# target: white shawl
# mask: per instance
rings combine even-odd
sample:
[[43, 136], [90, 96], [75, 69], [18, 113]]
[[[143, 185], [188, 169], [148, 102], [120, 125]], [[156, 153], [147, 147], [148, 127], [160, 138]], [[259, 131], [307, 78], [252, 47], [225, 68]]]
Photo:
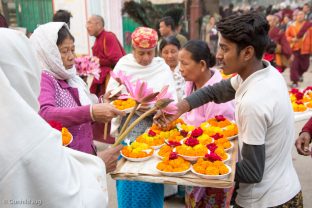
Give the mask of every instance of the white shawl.
[[[148, 87], [153, 88], [154, 92], [160, 91], [164, 86], [169, 85], [168, 91], [172, 94], [174, 100], [177, 101], [177, 94], [175, 88], [175, 83], [173, 79], [172, 73], [169, 66], [165, 62], [162, 58], [158, 57], [153, 58], [152, 63], [146, 66], [139, 65], [132, 54], [128, 54], [120, 59], [114, 68], [114, 72], [117, 73], [121, 71], [125, 73], [125, 75], [131, 76], [131, 81], [134, 85], [137, 80], [147, 81]], [[110, 79], [106, 90], [112, 90], [118, 86], [118, 82], [113, 79]]]
[[30, 37], [32, 44], [35, 49], [41, 68], [47, 70], [57, 79], [63, 80], [67, 80], [67, 81], [70, 86], [78, 89], [79, 97], [81, 105], [87, 105], [92, 103], [92, 99], [89, 91], [86, 84], [76, 73], [75, 67], [70, 69], [66, 70], [63, 64], [59, 50], [56, 44], [58, 37], [58, 32], [64, 25], [68, 28], [65, 22], [51, 22], [50, 23], [44, 24], [39, 26]]
[[[150, 65], [145, 66], [139, 65], [132, 54], [128, 54], [120, 59], [114, 68], [114, 72], [117, 73], [120, 71], [124, 72], [127, 76], [131, 75], [131, 80], [132, 84], [135, 84], [137, 80], [141, 80], [147, 82], [149, 88], [153, 88], [154, 92], [159, 92], [164, 86], [169, 85], [168, 93], [169, 91], [176, 102], [177, 100], [177, 95], [175, 82], [173, 78], [172, 72], [169, 67], [162, 58], [158, 57], [154, 57]], [[117, 117], [112, 119], [111, 131], [111, 135], [115, 137], [118, 136], [118, 128], [120, 124], [121, 118]], [[116, 87], [120, 84], [112, 78], [108, 82], [107, 91], [117, 88]], [[122, 93], [126, 93], [125, 88]]]
[[102, 160], [97, 157], [70, 149], [62, 146], [61, 138], [61, 134], [57, 131], [51, 128], [37, 113], [38, 107], [37, 99], [39, 91], [40, 68], [35, 58], [34, 52], [28, 39], [23, 35], [13, 30], [0, 28], [0, 43], [1, 47], [0, 54], [0, 122], [1, 126], [0, 131], [0, 199], [1, 207], [11, 207], [15, 204], [10, 204], [10, 200], [16, 203], [24, 203], [22, 207], [60, 207], [107, 207], [108, 199], [105, 166]]

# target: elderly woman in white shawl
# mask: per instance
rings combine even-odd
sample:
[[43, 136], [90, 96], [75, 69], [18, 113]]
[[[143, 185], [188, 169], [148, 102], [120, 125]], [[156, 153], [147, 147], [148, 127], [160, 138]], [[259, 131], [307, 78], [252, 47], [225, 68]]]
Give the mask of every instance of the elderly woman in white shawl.
[[37, 99], [39, 92], [40, 68], [35, 58], [34, 52], [28, 39], [23, 35], [13, 30], [1, 28], [0, 33], [0, 43], [1, 47], [0, 58], [0, 121], [1, 125], [0, 132], [0, 207], [11, 207], [17, 205], [25, 208], [38, 207], [82, 207], [107, 207], [108, 200], [105, 165], [108, 173], [114, 169], [120, 148], [110, 148], [103, 152], [99, 152], [98, 157], [73, 150], [62, 146], [61, 133], [51, 127], [38, 115], [39, 105]]
[[34, 47], [43, 70], [41, 77], [41, 88], [39, 97], [40, 109], [39, 114], [47, 121], [56, 121], [67, 127], [73, 136], [73, 142], [68, 146], [74, 149], [95, 155], [96, 153], [93, 143], [93, 138], [102, 136], [98, 132], [103, 132], [103, 128], [98, 125], [93, 125], [94, 121], [103, 123], [107, 122], [113, 117], [124, 114], [109, 104], [94, 104], [97, 100], [96, 95], [91, 95], [84, 81], [76, 74], [76, 70], [74, 66], [75, 51], [74, 38], [70, 33], [66, 24], [61, 22], [51, 22], [40, 26], [35, 30], [30, 39]]
[[[130, 76], [133, 84], [138, 80], [141, 80], [147, 82], [148, 86], [154, 90], [154, 92], [159, 92], [164, 86], [169, 85], [168, 91], [171, 93], [173, 99], [177, 101], [177, 96], [175, 88], [175, 83], [172, 76], [172, 73], [169, 67], [162, 58], [155, 57], [155, 49], [158, 39], [156, 31], [150, 28], [142, 27], [138, 27], [132, 34], [132, 40], [133, 52], [121, 58], [117, 63], [114, 69], [114, 73], [118, 74], [119, 72], [123, 72], [126, 76]], [[154, 208], [163, 207], [164, 192], [164, 188], [163, 184], [156, 184], [140, 182], [124, 181], [117, 181], [118, 207], [123, 208], [147, 207]], [[153, 120], [151, 115], [139, 123], [130, 133], [127, 137], [132, 141], [141, 134], [149, 127], [151, 127]], [[111, 90], [118, 86], [118, 82], [111, 78], [106, 89]], [[137, 115], [132, 117], [132, 121], [137, 118]]]

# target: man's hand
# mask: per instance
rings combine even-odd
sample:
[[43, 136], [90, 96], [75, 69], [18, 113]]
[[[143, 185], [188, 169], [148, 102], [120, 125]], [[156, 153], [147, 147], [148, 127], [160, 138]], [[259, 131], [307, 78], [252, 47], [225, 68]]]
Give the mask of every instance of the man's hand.
[[183, 113], [187, 112], [190, 110], [190, 106], [186, 100], [182, 100], [182, 101], [176, 104], [177, 109], [178, 107], [177, 113], [172, 115], [173, 114], [165, 114], [161, 111], [158, 111], [154, 117], [153, 119], [155, 124], [159, 126], [164, 128], [165, 127], [171, 122], [175, 120], [180, 117]]
[[106, 173], [109, 173], [115, 170], [117, 166], [117, 164], [118, 158], [120, 154], [120, 150], [124, 147], [121, 144], [115, 147], [110, 147], [104, 150], [105, 151], [98, 152], [98, 157], [99, 157], [104, 161], [106, 168]]
[[125, 116], [126, 114], [126, 113], [115, 108], [115, 107], [108, 103], [98, 103], [100, 104], [96, 104], [92, 105], [92, 112], [94, 120], [98, 122], [105, 123], [106, 123], [112, 120], [112, 118], [113, 118], [119, 115], [121, 116]]
[[297, 139], [295, 143], [295, 145], [297, 149], [298, 154], [302, 155], [307, 156], [311, 155], [311, 151], [309, 149], [309, 145], [311, 141], [311, 135], [307, 132], [302, 132]]

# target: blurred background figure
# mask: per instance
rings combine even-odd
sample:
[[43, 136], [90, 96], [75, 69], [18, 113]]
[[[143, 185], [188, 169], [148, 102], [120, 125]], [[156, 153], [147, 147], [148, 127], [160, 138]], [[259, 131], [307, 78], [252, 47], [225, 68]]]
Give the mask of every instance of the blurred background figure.
[[216, 19], [213, 15], [209, 17], [209, 19], [208, 23], [205, 28], [205, 40], [207, 43], [209, 47], [211, 53], [216, 54], [218, 39], [218, 35], [216, 25]]
[[[289, 44], [286, 38], [285, 33], [285, 32], [279, 29], [279, 17], [275, 15], [268, 15], [266, 18], [268, 22], [270, 27], [269, 34], [270, 39], [276, 44], [276, 46], [273, 52], [274, 57], [275, 55], [275, 60], [276, 68], [278, 68], [282, 73], [288, 66], [289, 68], [289, 60], [292, 54], [292, 52]], [[272, 62], [269, 60], [268, 60], [268, 61]]]
[[292, 82], [292, 88], [298, 88], [298, 81], [303, 82], [303, 74], [308, 70], [310, 63], [310, 55], [312, 51], [312, 38], [311, 23], [305, 20], [305, 15], [303, 11], [299, 10], [294, 16], [296, 17], [296, 21], [288, 27], [285, 34], [293, 52], [294, 58], [290, 67], [290, 79]]
[[175, 82], [178, 99], [178, 101], [182, 100], [182, 99], [184, 95], [185, 81], [181, 74], [179, 65], [178, 60], [178, 54], [181, 47], [179, 42], [177, 38], [174, 36], [169, 36], [161, 41], [159, 49], [160, 51], [160, 56], [164, 59], [166, 63], [170, 68], [172, 72], [173, 78]]
[[8, 24], [4, 16], [0, 13], [0, 27], [3, 27], [8, 28]]
[[53, 16], [53, 22], [65, 22], [68, 26], [70, 29], [70, 19], [72, 16], [72, 15], [69, 11], [65, 10], [58, 10]]
[[305, 16], [306, 20], [311, 21], [312, 19], [312, 15], [311, 8], [309, 3], [306, 3], [304, 4], [302, 9], [305, 14]]
[[179, 40], [180, 44], [181, 47], [185, 45], [187, 41], [186, 37], [178, 33], [176, 33], [175, 28], [175, 26], [173, 18], [169, 16], [166, 16], [161, 19], [159, 23], [159, 30], [161, 37], [160, 41], [159, 39], [159, 44], [162, 39], [163, 39], [170, 36], [174, 36]]
[[114, 33], [104, 30], [105, 23], [103, 17], [97, 15], [93, 15], [88, 19], [86, 27], [89, 35], [95, 37], [96, 39], [92, 48], [92, 54], [100, 59], [100, 65], [101, 71], [99, 80], [94, 79], [90, 89], [90, 91], [98, 96], [104, 95], [106, 91], [106, 87], [110, 77], [109, 73], [112, 71], [115, 66], [121, 57], [122, 57], [126, 54], [121, 44]]

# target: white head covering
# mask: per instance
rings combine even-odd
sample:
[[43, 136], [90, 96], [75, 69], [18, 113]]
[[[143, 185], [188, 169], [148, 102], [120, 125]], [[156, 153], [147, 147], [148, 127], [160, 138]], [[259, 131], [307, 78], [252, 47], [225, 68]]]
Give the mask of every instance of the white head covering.
[[[39, 205], [42, 207], [106, 207], [108, 199], [106, 184], [106, 178], [105, 167], [103, 161], [97, 157], [73, 150], [62, 146], [60, 132], [53, 129], [37, 114], [38, 106], [37, 99], [39, 92], [40, 67], [34, 58], [35, 56], [28, 39], [19, 33], [13, 30], [1, 28], [0, 33], [0, 121], [1, 125], [0, 132], [0, 199], [1, 207], [11, 207], [10, 200], [15, 200], [20, 204], [24, 202], [23, 207], [34, 207]], [[8, 200], [7, 204], [4, 203]]]
[[66, 70], [63, 64], [60, 52], [56, 44], [58, 37], [58, 33], [60, 29], [64, 26], [69, 30], [68, 26], [63, 22], [51, 22], [46, 24], [40, 25], [34, 32], [31, 36], [30, 39], [35, 50], [42, 69], [47, 70], [57, 79], [63, 80], [67, 80], [67, 81], [70, 86], [78, 89], [79, 97], [81, 105], [86, 105], [91, 104], [91, 96], [86, 84], [76, 73], [75, 67], [70, 69]]

